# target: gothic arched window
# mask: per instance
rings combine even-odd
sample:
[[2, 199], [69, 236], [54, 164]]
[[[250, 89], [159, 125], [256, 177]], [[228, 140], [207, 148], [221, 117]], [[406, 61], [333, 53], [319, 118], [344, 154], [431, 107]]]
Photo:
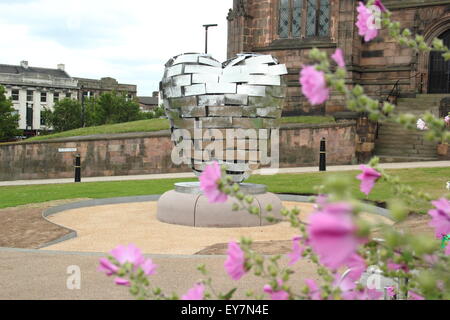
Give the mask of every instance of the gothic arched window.
[[[330, 0], [279, 0], [279, 16], [278, 31], [279, 37], [284, 39], [291, 38], [320, 37], [324, 37], [329, 35], [330, 21]], [[305, 22], [304, 26], [302, 22]]]
[[279, 15], [279, 36], [282, 38], [299, 38], [301, 35], [301, 20], [302, 12], [303, 0], [280, 0]]

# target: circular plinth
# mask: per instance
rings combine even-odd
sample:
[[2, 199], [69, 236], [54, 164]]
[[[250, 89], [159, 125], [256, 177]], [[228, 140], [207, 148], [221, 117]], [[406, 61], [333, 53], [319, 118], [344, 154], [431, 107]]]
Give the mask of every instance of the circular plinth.
[[[253, 227], [273, 224], [266, 220], [267, 216], [281, 217], [274, 215], [279, 213], [282, 207], [281, 200], [273, 193], [266, 192], [266, 186], [246, 183], [240, 185], [241, 189], [244, 193], [253, 195], [254, 199], [253, 205], [259, 206], [261, 215], [252, 215], [245, 210], [233, 211], [231, 206], [238, 201], [234, 198], [230, 198], [224, 203], [209, 203], [208, 199], [202, 194], [198, 183], [179, 183], [175, 184], [175, 190], [169, 191], [162, 195], [158, 201], [157, 208], [157, 219], [166, 223], [197, 227]], [[271, 204], [273, 209], [271, 212], [266, 212], [267, 204]]]
[[[202, 192], [200, 188], [200, 182], [182, 182], [180, 183], [175, 183], [174, 186], [175, 186], [174, 190], [178, 192], [183, 193], [201, 194]], [[267, 192], [267, 187], [264, 185], [258, 184], [244, 183], [240, 183], [239, 185], [242, 192], [247, 195], [258, 195], [263, 194]]]

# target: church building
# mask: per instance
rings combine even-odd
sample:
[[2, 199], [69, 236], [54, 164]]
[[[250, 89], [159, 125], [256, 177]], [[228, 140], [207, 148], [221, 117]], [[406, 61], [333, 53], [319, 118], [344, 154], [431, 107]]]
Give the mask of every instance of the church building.
[[[387, 31], [383, 29], [377, 38], [367, 43], [358, 34], [356, 25], [358, 0], [233, 0], [233, 8], [228, 11], [228, 59], [241, 52], [253, 52], [273, 55], [282, 63], [287, 65], [289, 74], [286, 78], [288, 85], [288, 95], [283, 110], [284, 116], [303, 115], [346, 115], [344, 97], [333, 93], [327, 102], [318, 106], [311, 106], [301, 92], [299, 81], [299, 72], [302, 66], [310, 63], [308, 56], [310, 50], [315, 47], [326, 51], [331, 55], [338, 47], [344, 51], [346, 65], [348, 70], [347, 83], [350, 87], [357, 84], [362, 85], [368, 95], [381, 101], [389, 100], [397, 104], [397, 110], [419, 115], [429, 110], [436, 115], [443, 115], [443, 99], [450, 96], [450, 61], [446, 63], [439, 53], [417, 53], [410, 48], [401, 46], [390, 37]], [[450, 47], [450, 1], [436, 0], [383, 0], [383, 4], [392, 12], [392, 20], [400, 22], [402, 28], [409, 28], [412, 32], [423, 35], [429, 45], [435, 37], [441, 38]], [[374, 132], [367, 135], [369, 139], [367, 145], [374, 145], [373, 153], [389, 161], [402, 161], [437, 160], [436, 144], [423, 140], [423, 133], [406, 131], [395, 124], [375, 124]], [[362, 130], [372, 130], [366, 126]]]
[[[399, 45], [390, 38], [385, 30], [373, 41], [366, 43], [358, 34], [356, 24], [358, 0], [233, 0], [233, 7], [228, 14], [228, 58], [240, 52], [254, 52], [271, 54], [287, 65], [289, 70], [289, 97], [285, 107], [285, 114], [330, 114], [343, 109], [342, 101], [339, 97], [329, 100], [324, 106], [311, 107], [301, 95], [298, 82], [298, 76], [301, 65], [308, 63], [308, 52], [314, 47], [333, 53], [336, 48], [340, 48], [344, 51], [348, 72], [348, 85], [361, 84], [369, 94], [383, 100], [394, 90], [404, 97], [414, 97], [418, 94], [441, 94], [450, 93], [450, 67], [438, 53], [417, 54], [410, 49]], [[425, 36], [426, 41], [431, 42], [434, 37], [441, 37], [446, 44], [450, 46], [450, 1], [422, 0], [383, 0], [386, 7], [393, 12], [392, 19], [400, 22], [402, 27]]]

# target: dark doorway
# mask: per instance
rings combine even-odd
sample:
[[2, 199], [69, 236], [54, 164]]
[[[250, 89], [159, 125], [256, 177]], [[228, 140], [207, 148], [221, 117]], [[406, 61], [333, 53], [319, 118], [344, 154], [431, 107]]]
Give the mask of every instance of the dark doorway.
[[33, 128], [33, 105], [31, 104], [27, 104], [26, 113], [26, 129], [28, 130], [32, 130]]
[[[442, 56], [441, 52], [434, 52], [434, 51], [430, 53], [429, 70], [429, 76], [428, 93], [450, 93], [450, 61], [445, 61]], [[443, 40], [445, 46], [450, 46], [450, 29], [442, 34], [439, 38]]]

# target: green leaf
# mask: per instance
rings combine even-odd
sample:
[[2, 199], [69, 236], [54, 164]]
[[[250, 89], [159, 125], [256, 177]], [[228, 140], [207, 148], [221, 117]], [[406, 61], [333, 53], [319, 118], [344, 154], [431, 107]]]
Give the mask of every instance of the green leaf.
[[233, 296], [237, 289], [238, 288], [234, 288], [229, 291], [229, 292], [224, 295], [220, 294], [219, 297], [220, 299], [227, 300], [231, 300]]

